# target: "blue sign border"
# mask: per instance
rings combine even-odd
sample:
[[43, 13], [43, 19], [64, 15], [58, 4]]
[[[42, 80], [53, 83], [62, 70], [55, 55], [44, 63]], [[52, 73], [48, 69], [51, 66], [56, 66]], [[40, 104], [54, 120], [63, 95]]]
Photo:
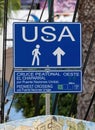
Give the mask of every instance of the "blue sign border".
[[[81, 23], [76, 23], [78, 22], [74, 23], [71, 22], [67, 23], [29, 23], [21, 22], [23, 23], [19, 22], [21, 23], [17, 22], [15, 23], [13, 23], [13, 38], [14, 36], [13, 40], [14, 44], [13, 45], [13, 51], [14, 57], [13, 62], [14, 68], [61, 68], [59, 69], [64, 68], [81, 68], [82, 66], [82, 44], [81, 31]], [[72, 24], [74, 24], [72, 25], [76, 24], [80, 25], [80, 37], [79, 35], [80, 39], [80, 49], [79, 47], [80, 53], [80, 55], [79, 58], [80, 56], [79, 63], [80, 61], [79, 66], [56, 66], [58, 65], [54, 66], [47, 66], [49, 65], [45, 66], [40, 66], [42, 65], [38, 66], [30, 66], [32, 67], [28, 66], [30, 67], [24, 66], [25, 67], [21, 66], [17, 66], [15, 63], [15, 59], [18, 58], [15, 56], [15, 25], [17, 25], [18, 24], [23, 24], [27, 25], [30, 24], [28, 25], [32, 24], [30, 25], [37, 24], [47, 24], [45, 25], [50, 24], [69, 24], [67, 25]], [[16, 58], [15, 58], [15, 57], [16, 57]]]
[[[55, 70], [45, 71], [46, 70], [41, 71], [43, 70], [37, 71], [38, 70], [34, 71], [17, 71], [15, 70], [14, 72], [14, 93], [80, 93], [82, 92], [82, 71], [80, 70], [62, 70], [58, 71], [60, 70], [54, 71]], [[16, 86], [15, 85], [16, 81], [15, 77], [16, 79], [17, 77], [16, 78], [15, 75], [17, 72], [20, 73], [25, 73], [23, 72], [28, 73], [33, 73], [31, 74], [40, 73], [48, 73], [46, 72], [50, 73], [54, 72], [52, 73], [60, 73], [58, 74], [65, 73], [73, 73], [78, 72], [79, 76], [77, 77], [77, 81], [76, 81], [77, 82], [81, 83], [77, 85], [80, 85], [80, 87], [78, 91], [73, 90], [69, 91], [68, 89], [68, 91], [64, 90], [61, 90], [59, 91], [55, 89], [57, 85], [58, 88], [58, 85], [59, 84], [62, 84], [60, 85], [64, 86], [64, 83], [63, 84], [64, 80], [63, 82], [64, 79], [63, 79], [61, 79], [62, 77], [62, 74], [61, 77], [58, 78], [60, 79], [57, 79], [58, 77], [59, 76], [54, 76], [54, 77], [52, 76], [50, 77], [46, 76], [46, 80], [48, 83], [48, 81], [47, 77], [49, 78], [49, 80], [53, 81], [54, 79], [55, 78], [55, 82], [57, 80], [61, 80], [58, 82], [60, 83], [56, 84], [58, 83], [53, 83], [51, 84], [56, 85], [52, 87], [54, 88], [50, 90], [52, 91], [40, 91], [42, 90], [37, 91], [35, 87], [35, 90], [33, 86], [33, 92], [32, 92], [28, 90], [30, 92], [25, 91], [27, 92], [21, 92], [21, 90], [18, 92], [16, 90]], [[66, 82], [68, 82], [69, 85], [72, 86], [72, 82], [75, 86], [77, 83], [75, 83], [75, 81], [73, 82], [74, 81], [65, 81]], [[25, 85], [28, 86], [29, 84], [27, 84], [27, 80], [24, 82], [25, 84], [23, 84], [25, 88]], [[67, 76], [68, 79], [66, 79], [67, 80], [69, 79], [69, 80], [72, 80], [70, 78], [73, 76], [69, 77], [71, 76]], [[31, 82], [33, 82], [36, 81], [32, 79]], [[17, 80], [22, 82], [22, 80], [20, 79]], [[17, 84], [21, 85], [21, 83], [19, 83]], [[34, 83], [31, 83], [31, 84], [32, 85]], [[52, 90], [54, 89], [57, 91]], [[65, 76], [64, 75], [63, 78], [64, 78]], [[51, 78], [53, 77], [53, 80]], [[21, 88], [22, 90], [22, 88], [20, 85]], [[35, 82], [34, 84], [36, 84]], [[61, 83], [60, 82], [61, 81]]]

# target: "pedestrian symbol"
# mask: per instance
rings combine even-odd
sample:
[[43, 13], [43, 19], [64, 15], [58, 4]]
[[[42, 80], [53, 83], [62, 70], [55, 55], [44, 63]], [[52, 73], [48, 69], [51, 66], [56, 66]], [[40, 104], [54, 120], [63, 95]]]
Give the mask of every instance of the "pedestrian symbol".
[[41, 45], [37, 44], [36, 47], [32, 52], [33, 57], [32, 64], [33, 67], [36, 61], [37, 65], [38, 67], [40, 63], [39, 55], [41, 55], [40, 51], [39, 50], [40, 46]]

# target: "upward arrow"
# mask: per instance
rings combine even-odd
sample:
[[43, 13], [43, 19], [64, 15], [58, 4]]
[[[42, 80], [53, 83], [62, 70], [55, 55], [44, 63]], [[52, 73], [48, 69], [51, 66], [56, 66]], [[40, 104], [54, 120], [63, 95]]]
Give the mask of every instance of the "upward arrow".
[[57, 56], [57, 65], [61, 65], [61, 56], [64, 56], [65, 54], [65, 53], [59, 46], [53, 53], [54, 56]]

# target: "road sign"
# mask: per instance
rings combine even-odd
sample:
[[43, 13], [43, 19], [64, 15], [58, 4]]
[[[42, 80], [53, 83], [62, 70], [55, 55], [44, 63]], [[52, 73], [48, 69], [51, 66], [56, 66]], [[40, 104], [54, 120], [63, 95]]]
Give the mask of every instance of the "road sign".
[[17, 93], [77, 93], [82, 92], [82, 72], [79, 70], [66, 70], [62, 71], [38, 71], [40, 72], [36, 71], [15, 71], [14, 74], [14, 92]]
[[52, 68], [81, 68], [82, 64], [81, 47], [81, 24], [79, 23], [14, 23], [13, 27], [14, 33], [14, 68], [47, 68], [45, 67]]

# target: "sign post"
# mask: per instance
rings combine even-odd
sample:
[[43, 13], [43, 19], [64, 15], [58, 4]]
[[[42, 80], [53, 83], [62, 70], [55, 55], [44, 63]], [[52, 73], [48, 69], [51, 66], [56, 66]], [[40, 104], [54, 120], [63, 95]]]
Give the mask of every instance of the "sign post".
[[46, 98], [45, 104], [46, 102], [46, 115], [50, 115], [50, 94], [46, 94], [45, 97], [46, 95], [45, 100]]

